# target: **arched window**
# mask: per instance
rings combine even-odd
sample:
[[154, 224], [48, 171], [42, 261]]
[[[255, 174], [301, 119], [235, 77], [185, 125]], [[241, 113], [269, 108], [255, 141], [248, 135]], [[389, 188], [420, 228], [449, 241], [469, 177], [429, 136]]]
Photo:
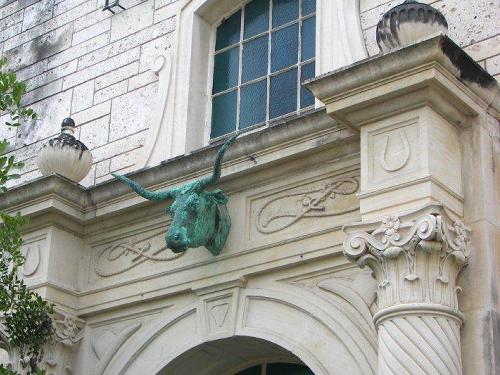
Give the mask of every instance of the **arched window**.
[[234, 131], [263, 124], [286, 115], [297, 114], [302, 110], [314, 106], [314, 97], [300, 84], [315, 75], [315, 54], [316, 0], [252, 0], [228, 17], [217, 27], [216, 34], [213, 63], [211, 130], [212, 139]]

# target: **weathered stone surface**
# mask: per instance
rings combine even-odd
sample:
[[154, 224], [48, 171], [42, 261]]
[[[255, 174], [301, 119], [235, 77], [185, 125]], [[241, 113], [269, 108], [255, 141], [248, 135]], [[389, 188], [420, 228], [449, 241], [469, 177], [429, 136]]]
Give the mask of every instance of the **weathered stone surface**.
[[71, 112], [74, 113], [88, 108], [92, 106], [93, 102], [94, 94], [94, 80], [90, 80], [73, 88], [73, 94]]
[[71, 36], [72, 24], [67, 25], [47, 34], [38, 37], [18, 47], [8, 50], [5, 54], [8, 60], [10, 66], [19, 69], [40, 61], [61, 51], [70, 46], [71, 42]]
[[85, 124], [80, 127], [80, 135], [79, 139], [91, 150], [95, 148], [103, 145], [107, 143], [108, 141], [109, 126], [110, 116], [105, 116]]
[[52, 13], [54, 5], [54, 0], [41, 0], [30, 6], [25, 9], [23, 22], [22, 29], [24, 31], [48, 20], [52, 17]]
[[110, 141], [118, 139], [145, 129], [150, 126], [152, 115], [152, 107], [148, 104], [153, 102], [157, 88], [157, 84], [152, 84], [126, 94], [113, 100], [110, 131]]
[[127, 36], [145, 28], [153, 24], [154, 8], [154, 4], [151, 2], [146, 2], [129, 9], [129, 11], [118, 13], [113, 19], [111, 31], [111, 42]]

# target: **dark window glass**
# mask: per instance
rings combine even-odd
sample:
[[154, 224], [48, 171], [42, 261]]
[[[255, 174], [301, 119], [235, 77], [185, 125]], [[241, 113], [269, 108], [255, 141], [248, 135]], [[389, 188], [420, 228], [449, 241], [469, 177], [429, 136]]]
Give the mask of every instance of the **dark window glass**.
[[228, 89], [237, 85], [238, 83], [239, 57], [239, 47], [235, 47], [214, 56], [214, 69], [213, 92], [214, 94]]
[[315, 101], [313, 95], [298, 82], [314, 77], [315, 63], [315, 24], [316, 0], [249, 0], [243, 7], [226, 19], [217, 27], [213, 67], [212, 98], [212, 125], [211, 138], [218, 137], [236, 130], [264, 123], [269, 120], [289, 114], [314, 105]]
[[302, 15], [304, 16], [315, 12], [316, 8], [316, 0], [302, 0]]
[[246, 82], [263, 76], [267, 74], [268, 60], [268, 39], [267, 35], [250, 41], [243, 44], [242, 77], [242, 82]]
[[213, 98], [212, 111], [212, 122], [211, 139], [233, 131], [236, 129], [237, 97], [237, 90], [233, 91]]
[[299, 18], [299, 0], [273, 0], [273, 17], [272, 24], [273, 28], [284, 24], [292, 21]]
[[241, 87], [240, 122], [239, 127], [244, 128], [256, 124], [265, 122], [266, 118], [267, 92], [267, 80], [264, 80]]
[[301, 44], [302, 50], [301, 55], [302, 53], [301, 60], [304, 61], [313, 58], [315, 55], [315, 17], [312, 17], [305, 20], [302, 25], [302, 35]]
[[245, 39], [250, 37], [261, 33], [268, 30], [269, 26], [269, 0], [254, 0], [246, 5], [245, 9], [244, 30], [244, 37]]
[[[302, 86], [301, 89], [301, 108], [305, 108], [314, 104], [314, 97], [309, 90]], [[301, 83], [308, 79], [315, 77], [315, 62], [302, 66], [301, 71]]]
[[237, 373], [236, 375], [261, 375], [261, 365], [257, 365], [259, 366], [254, 366], [250, 368], [244, 370]]
[[241, 11], [238, 11], [227, 19], [217, 28], [216, 39], [216, 51], [236, 43], [240, 40], [241, 15]]
[[296, 64], [298, 60], [298, 24], [295, 24], [279, 30], [272, 33], [271, 48], [271, 71], [275, 72], [289, 66]]
[[266, 370], [267, 375], [315, 375], [310, 369], [303, 365], [294, 364], [286, 363], [273, 363], [267, 365], [267, 372]]
[[295, 111], [297, 107], [297, 69], [295, 68], [290, 70], [272, 77], [271, 76], [270, 97], [270, 103], [269, 114], [270, 119]]

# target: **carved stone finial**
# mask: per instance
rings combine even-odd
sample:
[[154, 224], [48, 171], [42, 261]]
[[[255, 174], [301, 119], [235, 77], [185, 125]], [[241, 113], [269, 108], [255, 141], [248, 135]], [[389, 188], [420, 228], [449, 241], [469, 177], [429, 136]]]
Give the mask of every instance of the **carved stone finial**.
[[45, 176], [56, 174], [61, 175], [75, 182], [80, 182], [89, 172], [92, 166], [92, 157], [91, 153], [85, 145], [74, 137], [74, 133], [76, 126], [74, 120], [70, 118], [67, 118], [62, 121], [61, 128], [61, 133], [56, 137], [51, 139], [44, 145], [37, 158], [37, 162], [40, 172]]
[[377, 43], [382, 52], [387, 52], [392, 49], [403, 47], [414, 43], [419, 40], [431, 35], [438, 33], [447, 33], [448, 25], [446, 20], [442, 13], [429, 5], [412, 0], [408, 0], [392, 8], [384, 14], [378, 23], [376, 33]]

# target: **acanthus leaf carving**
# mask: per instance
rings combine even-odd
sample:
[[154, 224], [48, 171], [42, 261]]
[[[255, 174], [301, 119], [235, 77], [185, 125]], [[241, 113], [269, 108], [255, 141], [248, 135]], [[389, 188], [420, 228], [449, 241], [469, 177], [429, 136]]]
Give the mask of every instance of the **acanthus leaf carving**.
[[[472, 248], [468, 228], [458, 220], [452, 221], [440, 206], [431, 206], [426, 213], [416, 218], [411, 213], [405, 217], [391, 216], [378, 223], [369, 224], [370, 230], [356, 231], [357, 225], [344, 227], [349, 236], [344, 243], [344, 255], [361, 267], [369, 265], [378, 281], [378, 304], [381, 309], [401, 303], [425, 302], [445, 305], [455, 311], [459, 311], [456, 293], [456, 280], [461, 269], [467, 264]], [[363, 224], [365, 230], [367, 224]]]

